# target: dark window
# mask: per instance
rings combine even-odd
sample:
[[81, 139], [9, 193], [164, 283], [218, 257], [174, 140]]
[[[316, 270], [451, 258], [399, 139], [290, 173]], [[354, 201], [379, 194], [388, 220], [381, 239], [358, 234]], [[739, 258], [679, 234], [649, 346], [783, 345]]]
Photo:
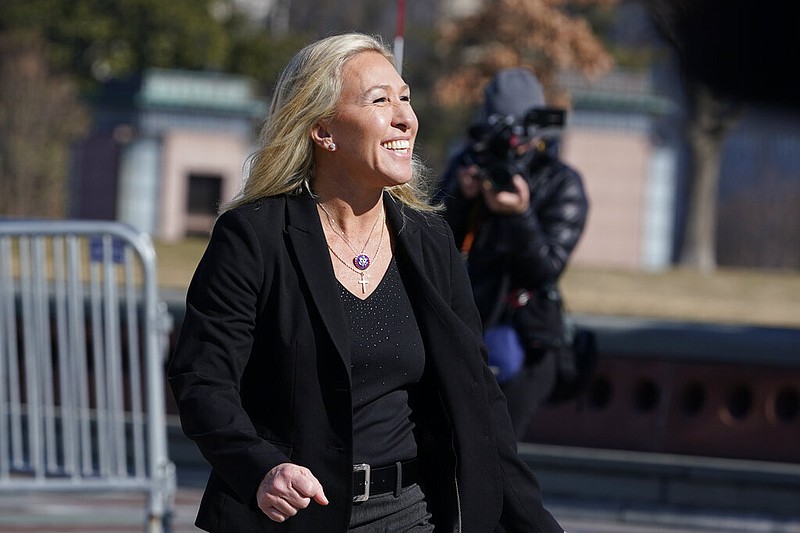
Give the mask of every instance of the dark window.
[[202, 174], [189, 174], [188, 181], [186, 224], [185, 230], [187, 235], [207, 235], [213, 225], [221, 201], [222, 175]]
[[221, 197], [222, 178], [220, 175], [190, 174], [189, 177], [187, 212], [192, 215], [216, 215], [220, 203]]

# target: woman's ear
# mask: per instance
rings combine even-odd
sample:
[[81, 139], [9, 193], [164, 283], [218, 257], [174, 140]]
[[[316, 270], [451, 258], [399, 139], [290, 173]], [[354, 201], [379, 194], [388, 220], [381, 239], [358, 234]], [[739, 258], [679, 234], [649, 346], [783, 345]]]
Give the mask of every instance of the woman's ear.
[[334, 143], [330, 133], [325, 125], [318, 122], [310, 129], [310, 137], [315, 144], [325, 150], [330, 150], [330, 146]]

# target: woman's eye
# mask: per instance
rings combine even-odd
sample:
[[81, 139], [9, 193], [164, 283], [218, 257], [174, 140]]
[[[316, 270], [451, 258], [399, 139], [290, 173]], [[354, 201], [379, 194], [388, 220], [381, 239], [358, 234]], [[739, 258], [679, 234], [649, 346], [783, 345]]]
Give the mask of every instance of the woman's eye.
[[400, 97], [400, 100], [406, 102], [410, 102], [411, 100], [411, 99], [410, 95], [405, 95]]
[[381, 97], [374, 100], [374, 103], [382, 103], [387, 101], [387, 98], [385, 97]]

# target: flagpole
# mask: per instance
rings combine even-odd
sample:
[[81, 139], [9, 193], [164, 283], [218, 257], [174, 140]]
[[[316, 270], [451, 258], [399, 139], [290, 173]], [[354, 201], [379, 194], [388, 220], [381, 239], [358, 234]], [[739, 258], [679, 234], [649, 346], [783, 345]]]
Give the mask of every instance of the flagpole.
[[397, 71], [402, 75], [403, 59], [404, 33], [405, 5], [405, 0], [397, 0], [397, 9], [396, 28], [394, 46], [394, 53]]

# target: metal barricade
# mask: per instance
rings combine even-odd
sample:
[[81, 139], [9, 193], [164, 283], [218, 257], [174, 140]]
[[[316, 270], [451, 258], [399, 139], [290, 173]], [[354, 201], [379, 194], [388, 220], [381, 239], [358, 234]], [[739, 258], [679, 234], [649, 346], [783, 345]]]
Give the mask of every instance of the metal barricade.
[[158, 300], [154, 250], [149, 237], [124, 224], [109, 222], [0, 220], [0, 491], [143, 491], [148, 494], [144, 530], [155, 533], [169, 530], [176, 488], [174, 464], [168, 459], [163, 368], [171, 325], [165, 305]]

